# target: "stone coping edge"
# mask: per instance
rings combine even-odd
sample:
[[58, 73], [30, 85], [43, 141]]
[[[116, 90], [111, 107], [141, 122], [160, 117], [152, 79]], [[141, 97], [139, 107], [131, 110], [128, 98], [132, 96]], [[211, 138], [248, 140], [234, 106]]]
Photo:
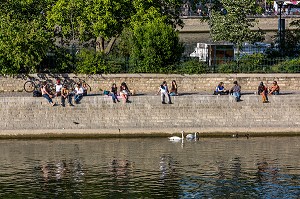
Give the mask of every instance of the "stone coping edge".
[[[38, 129], [34, 130], [30, 129], [14, 130], [0, 130], [0, 139], [65, 139], [75, 139], [108, 138], [150, 138], [167, 137], [175, 135], [180, 136], [182, 129], [175, 129], [168, 128], [164, 129], [120, 129], [120, 133], [118, 129], [46, 129]], [[196, 132], [200, 132], [200, 137], [231, 137], [239, 133], [239, 137], [256, 137], [279, 136], [300, 136], [300, 128], [268, 128], [262, 127], [260, 128], [222, 128], [224, 129], [216, 128], [203, 129], [199, 128], [189, 128], [184, 130], [185, 134]]]

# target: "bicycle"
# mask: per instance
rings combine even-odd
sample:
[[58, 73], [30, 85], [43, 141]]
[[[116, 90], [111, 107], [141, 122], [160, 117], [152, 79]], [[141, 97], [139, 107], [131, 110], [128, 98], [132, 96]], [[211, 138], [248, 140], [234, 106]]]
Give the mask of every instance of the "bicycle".
[[[23, 87], [24, 87], [25, 92], [30, 93], [36, 91], [41, 91], [42, 86], [42, 82], [39, 80], [35, 79], [33, 80], [29, 80], [25, 82]], [[52, 82], [51, 82], [47, 80], [49, 90], [51, 93], [55, 92], [55, 87]]]

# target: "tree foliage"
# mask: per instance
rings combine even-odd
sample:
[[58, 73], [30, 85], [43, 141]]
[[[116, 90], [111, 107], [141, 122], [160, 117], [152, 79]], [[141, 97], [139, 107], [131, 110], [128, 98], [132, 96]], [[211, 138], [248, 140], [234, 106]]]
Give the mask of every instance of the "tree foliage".
[[214, 41], [226, 41], [231, 42], [235, 44], [239, 47], [241, 47], [243, 42], [249, 42], [251, 43], [259, 41], [263, 41], [264, 37], [264, 33], [259, 29], [256, 31], [251, 31], [251, 28], [255, 26], [256, 20], [247, 17], [248, 15], [257, 14], [257, 4], [252, 0], [246, 0], [242, 1], [238, 0], [221, 0], [223, 8], [227, 11], [225, 15], [218, 9], [213, 9], [212, 11], [210, 25], [211, 27], [212, 37]]
[[167, 17], [168, 23], [179, 24], [183, 22], [179, 19], [180, 1], [178, 0], [171, 0], [161, 1], [149, 0], [145, 1], [139, 0], [57, 0], [57, 1], [48, 13], [48, 25], [55, 30], [58, 29], [58, 36], [68, 41], [73, 40], [84, 42], [93, 42], [93, 45], [97, 51], [103, 52], [107, 54], [110, 53], [117, 39], [125, 28], [136, 15], [140, 16], [140, 13], [148, 9], [153, 8], [159, 9], [161, 13]]
[[7, 74], [17, 73], [21, 71], [30, 72], [34, 72], [38, 69], [38, 65], [45, 56], [51, 43], [51, 33], [45, 27], [45, 16], [44, 14], [50, 1], [44, 0], [20, 0], [16, 1], [5, 1], [1, 2], [0, 13], [0, 73]]
[[130, 52], [131, 64], [135, 67], [131, 69], [136, 72], [163, 72], [170, 71], [169, 67], [180, 60], [181, 55], [183, 51], [183, 47], [181, 43], [180, 45], [178, 34], [171, 25], [166, 22], [167, 17], [160, 14], [159, 11], [154, 8], [149, 9], [138, 17], [139, 20], [134, 20], [131, 24], [131, 28], [132, 34], [129, 40], [128, 44], [130, 48]]

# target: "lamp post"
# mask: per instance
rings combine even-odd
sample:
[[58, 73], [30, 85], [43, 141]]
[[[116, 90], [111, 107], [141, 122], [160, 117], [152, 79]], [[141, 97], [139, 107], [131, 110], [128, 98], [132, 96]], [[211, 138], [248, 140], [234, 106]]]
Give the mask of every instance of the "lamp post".
[[212, 40], [211, 29], [211, 19], [212, 15], [211, 14], [211, 10], [214, 5], [215, 4], [211, 2], [213, 1], [211, 0], [209, 2], [204, 5], [208, 8], [209, 20], [209, 25], [210, 31], [209, 29], [210, 33], [209, 31], [210, 35], [210, 40]]
[[282, 9], [284, 2], [284, 0], [276, 0], [276, 2], [279, 7], [279, 20], [278, 24], [279, 38], [279, 50], [281, 55], [282, 53], [282, 32], [284, 28], [283, 29], [283, 25], [285, 25], [285, 24], [281, 17], [282, 15]]

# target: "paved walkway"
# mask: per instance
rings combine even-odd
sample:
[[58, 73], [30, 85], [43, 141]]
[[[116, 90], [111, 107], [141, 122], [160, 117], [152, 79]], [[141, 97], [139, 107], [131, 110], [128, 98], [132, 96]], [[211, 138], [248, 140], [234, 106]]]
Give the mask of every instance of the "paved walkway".
[[[32, 93], [22, 92], [0, 92], [0, 97], [32, 97]], [[213, 91], [212, 92], [204, 91], [201, 91], [197, 92], [186, 92], [180, 93], [179, 97], [180, 96], [193, 95], [212, 95]], [[300, 94], [300, 91], [285, 91], [280, 94], [282, 95], [296, 95]], [[153, 96], [157, 93], [137, 93], [136, 96]], [[241, 93], [243, 94], [241, 95], [254, 95], [255, 91], [245, 91]], [[104, 94], [100, 93], [91, 93], [87, 95], [94, 96], [101, 96]]]

